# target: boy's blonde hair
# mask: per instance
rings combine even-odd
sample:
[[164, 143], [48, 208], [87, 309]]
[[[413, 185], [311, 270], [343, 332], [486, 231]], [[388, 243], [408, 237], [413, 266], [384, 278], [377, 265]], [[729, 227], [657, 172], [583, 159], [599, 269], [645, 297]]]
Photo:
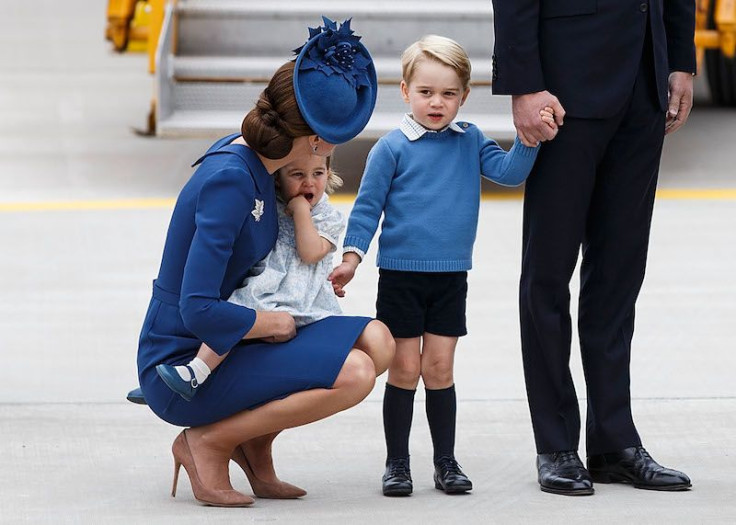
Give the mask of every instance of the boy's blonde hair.
[[464, 90], [467, 90], [470, 81], [471, 69], [470, 59], [464, 49], [455, 41], [446, 37], [435, 35], [425, 35], [419, 40], [410, 45], [401, 55], [402, 75], [404, 82], [410, 83], [418, 64], [423, 60], [433, 60], [453, 68], [461, 81]]

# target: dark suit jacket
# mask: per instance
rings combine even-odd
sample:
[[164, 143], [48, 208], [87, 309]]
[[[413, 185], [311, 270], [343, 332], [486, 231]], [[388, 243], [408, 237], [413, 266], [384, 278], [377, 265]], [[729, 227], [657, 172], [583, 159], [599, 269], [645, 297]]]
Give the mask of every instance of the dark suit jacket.
[[558, 97], [569, 116], [585, 118], [603, 118], [611, 116], [621, 109], [631, 92], [638, 70], [649, 23], [658, 96], [663, 112], [667, 108], [668, 74], [673, 71], [695, 72], [694, 24], [695, 0], [494, 0], [495, 46], [493, 60], [493, 92], [497, 94], [523, 94], [546, 90]]

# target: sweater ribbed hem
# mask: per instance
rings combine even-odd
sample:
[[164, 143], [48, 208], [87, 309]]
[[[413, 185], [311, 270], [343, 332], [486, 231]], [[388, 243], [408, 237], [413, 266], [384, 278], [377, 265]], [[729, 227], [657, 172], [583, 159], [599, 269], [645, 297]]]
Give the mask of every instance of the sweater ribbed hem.
[[472, 268], [472, 260], [458, 260], [436, 261], [396, 259], [387, 257], [379, 257], [377, 260], [378, 267], [386, 270], [403, 271], [428, 272], [454, 272], [467, 271]]

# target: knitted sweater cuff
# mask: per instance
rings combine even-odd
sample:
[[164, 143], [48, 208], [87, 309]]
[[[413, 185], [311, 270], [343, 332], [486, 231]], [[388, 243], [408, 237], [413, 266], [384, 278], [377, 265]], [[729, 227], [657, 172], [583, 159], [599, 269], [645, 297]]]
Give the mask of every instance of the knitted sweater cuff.
[[364, 255], [368, 251], [369, 245], [369, 241], [366, 241], [358, 237], [351, 235], [349, 235], [344, 238], [343, 245], [345, 247], [352, 247], [356, 248], [362, 251]]
[[515, 149], [515, 153], [523, 157], [533, 157], [541, 145], [541, 143], [535, 147], [529, 147], [525, 146], [517, 136], [514, 141], [513, 149]]

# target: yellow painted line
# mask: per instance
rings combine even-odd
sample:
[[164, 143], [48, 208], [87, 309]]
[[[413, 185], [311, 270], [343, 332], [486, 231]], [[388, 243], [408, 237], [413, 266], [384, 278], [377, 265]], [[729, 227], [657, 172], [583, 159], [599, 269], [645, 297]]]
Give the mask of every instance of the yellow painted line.
[[159, 208], [172, 208], [175, 203], [175, 199], [171, 198], [159, 199], [132, 199], [61, 201], [22, 202], [12, 203], [0, 203], [0, 212], [56, 211], [102, 210], [146, 209]]
[[[481, 195], [482, 200], [521, 200], [523, 197], [523, 192], [519, 191], [511, 191], [509, 192], [501, 192], [497, 193], [493, 192], [485, 192]], [[337, 194], [329, 196], [332, 203], [347, 204], [354, 202], [357, 194]]]
[[659, 189], [655, 197], [668, 200], [736, 200], [736, 189]]
[[[663, 200], [682, 200], [705, 201], [736, 201], [736, 189], [661, 189], [656, 191], [656, 198]], [[482, 200], [513, 200], [523, 198], [523, 192], [517, 192], [491, 193], [489, 192], [482, 195]]]
[[509, 191], [507, 192], [502, 192], [498, 193], [492, 192], [483, 192], [481, 195], [481, 200], [486, 201], [492, 200], [493, 201], [522, 200], [523, 196], [523, 191]]
[[[6, 212], [70, 211], [101, 210], [151, 209], [174, 208], [175, 198], [125, 199], [57, 201], [20, 202], [0, 203], [0, 213]], [[656, 198], [664, 200], [726, 201], [736, 201], [736, 189], [662, 189], [657, 191]], [[496, 193], [488, 192], [482, 194], [482, 200], [520, 200], [523, 196], [523, 192], [513, 191]], [[355, 194], [337, 194], [330, 197], [332, 202], [340, 204], [349, 204], [355, 200]]]
[[330, 203], [341, 204], [348, 204], [353, 203], [356, 197], [356, 194], [344, 193], [339, 194], [334, 194], [329, 196]]
[[[663, 200], [683, 200], [706, 201], [732, 201], [736, 200], [736, 189], [661, 189], [656, 191], [656, 198]], [[523, 192], [519, 191], [517, 192], [512, 191], [508, 192], [498, 193], [487, 192], [482, 195], [482, 200], [515, 200], [523, 198]]]

